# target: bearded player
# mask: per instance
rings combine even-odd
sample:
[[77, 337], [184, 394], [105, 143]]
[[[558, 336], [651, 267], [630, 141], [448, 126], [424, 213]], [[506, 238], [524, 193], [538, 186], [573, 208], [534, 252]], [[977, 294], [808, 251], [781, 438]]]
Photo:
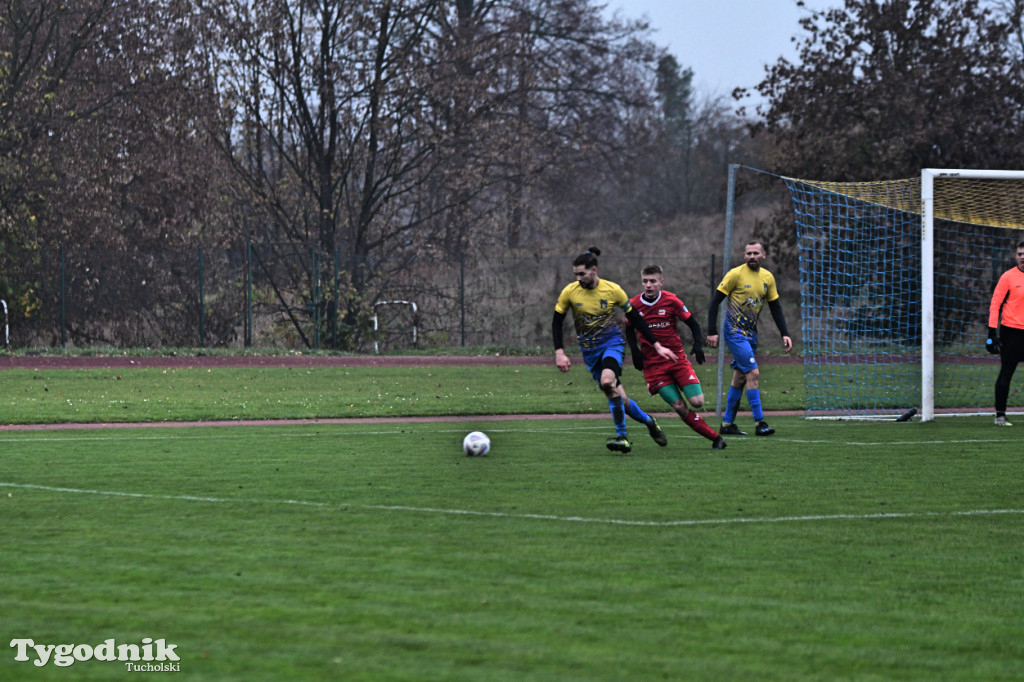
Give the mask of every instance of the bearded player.
[[700, 383], [686, 355], [677, 325], [680, 320], [690, 328], [694, 341], [691, 352], [698, 364], [703, 364], [705, 358], [702, 348], [703, 338], [700, 325], [676, 294], [663, 290], [664, 280], [662, 267], [649, 264], [641, 273], [643, 293], [632, 298], [630, 302], [663, 347], [673, 350], [678, 357], [675, 362], [663, 359], [645, 339], [641, 339], [639, 349], [636, 332], [627, 319], [626, 338], [630, 346], [634, 366], [643, 372], [651, 395], [660, 395], [692, 430], [712, 441], [712, 449], [725, 449], [726, 442], [695, 410], [704, 406], [704, 397]]
[[563, 288], [556, 304], [552, 327], [556, 367], [563, 372], [569, 372], [572, 363], [563, 348], [563, 323], [567, 313], [571, 310], [584, 362], [607, 397], [617, 434], [606, 442], [608, 449], [628, 454], [633, 444], [628, 440], [625, 417], [630, 417], [645, 424], [651, 436], [659, 446], [665, 446], [668, 441], [654, 417], [646, 413], [627, 396], [619, 379], [625, 344], [613, 311], [619, 306], [636, 329], [652, 344], [654, 352], [667, 359], [676, 360], [676, 354], [662, 347], [630, 304], [629, 298], [619, 285], [598, 276], [598, 263], [599, 249], [592, 247], [573, 261], [574, 282]]

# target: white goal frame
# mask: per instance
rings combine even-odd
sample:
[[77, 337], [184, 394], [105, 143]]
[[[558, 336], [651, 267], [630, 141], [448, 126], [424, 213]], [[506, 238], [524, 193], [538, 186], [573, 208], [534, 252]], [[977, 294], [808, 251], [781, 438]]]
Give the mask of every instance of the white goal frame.
[[921, 246], [922, 281], [922, 322], [921, 422], [934, 421], [935, 378], [934, 277], [934, 182], [935, 178], [964, 179], [1024, 180], [1024, 171], [1010, 171], [959, 169], [922, 169], [921, 176], [922, 221]]
[[418, 309], [416, 303], [412, 301], [400, 300], [391, 300], [389, 301], [378, 301], [373, 304], [373, 328], [375, 336], [374, 345], [374, 353], [379, 355], [379, 340], [376, 336], [380, 329], [379, 320], [378, 308], [382, 306], [398, 305], [403, 306], [410, 306], [413, 317], [413, 321], [411, 335], [412, 344], [416, 346], [418, 334], [417, 313]]

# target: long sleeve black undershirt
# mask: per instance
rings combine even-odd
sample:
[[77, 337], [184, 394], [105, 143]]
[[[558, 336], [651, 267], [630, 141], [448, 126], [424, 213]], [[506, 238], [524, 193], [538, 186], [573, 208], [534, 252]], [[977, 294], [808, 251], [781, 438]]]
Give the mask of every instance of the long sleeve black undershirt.
[[726, 296], [723, 292], [716, 290], [711, 300], [709, 308], [709, 314], [708, 331], [709, 335], [718, 335], [719, 331], [718, 326], [718, 314], [721, 303], [725, 300]]
[[563, 327], [566, 314], [564, 313], [560, 313], [556, 311], [554, 314], [552, 325], [552, 336], [555, 350], [564, 349], [563, 336]]
[[790, 335], [782, 307], [778, 299], [768, 302], [770, 312], [775, 323], [780, 332], [783, 337]]
[[[725, 300], [726, 295], [720, 291], [716, 291], [711, 301], [709, 309], [709, 333], [713, 335], [718, 335], [718, 315], [720, 304]], [[782, 336], [790, 336], [787, 323], [784, 314], [780, 301], [778, 299], [768, 302], [769, 310], [774, 321]]]
[[702, 344], [703, 340], [702, 330], [695, 316], [692, 315], [683, 322], [688, 326], [691, 331], [693, 338], [695, 344]]

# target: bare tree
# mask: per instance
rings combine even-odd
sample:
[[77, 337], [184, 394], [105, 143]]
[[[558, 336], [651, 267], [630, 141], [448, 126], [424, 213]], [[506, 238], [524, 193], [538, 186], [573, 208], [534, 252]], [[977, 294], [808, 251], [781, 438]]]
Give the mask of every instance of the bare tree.
[[1019, 72], [1007, 50], [1006, 36], [1014, 27], [981, 8], [979, 0], [848, 0], [843, 8], [814, 13], [801, 21], [807, 34], [801, 46], [801, 63], [795, 65], [781, 59], [756, 88], [769, 102], [759, 109], [764, 118], [752, 126], [754, 133], [768, 132], [774, 136], [776, 153], [773, 165], [783, 172], [833, 180], [846, 180], [913, 175], [923, 167], [1007, 167], [1015, 165], [1021, 154], [1020, 129], [1024, 91], [1019, 86]]
[[[340, 250], [344, 293], [340, 324], [356, 345], [374, 298], [398, 279], [406, 280], [412, 263], [441, 254], [449, 257], [500, 240], [507, 245], [519, 244], [530, 190], [544, 189], [576, 165], [628, 147], [623, 114], [649, 103], [649, 79], [636, 79], [654, 48], [634, 37], [635, 27], [604, 24], [599, 11], [584, 0], [554, 3], [549, 0], [360, 0], [274, 1], [253, 3], [225, 0], [210, 6], [226, 40], [224, 51], [213, 51], [225, 115], [220, 144], [262, 211], [249, 236], [266, 241], [314, 242], [324, 255]], [[306, 291], [325, 274], [307, 270]]]
[[[762, 117], [751, 125], [752, 134], [772, 140], [766, 165], [784, 175], [838, 181], [854, 181], [917, 176], [924, 167], [1017, 168], [1022, 151], [1021, 132], [1024, 91], [1019, 84], [1020, 69], [1008, 47], [1013, 24], [985, 9], [979, 0], [847, 0], [842, 7], [811, 13], [800, 21], [806, 33], [800, 45], [800, 63], [780, 59], [756, 88], [768, 103], [757, 108]], [[781, 210], [757, 230], [761, 237], [780, 246], [795, 244], [792, 211]]]
[[1011, 52], [1015, 57], [1019, 65], [1024, 59], [1024, 0], [990, 0], [992, 6], [998, 14], [1000, 14], [1011, 27], [1011, 32], [1008, 38]]
[[[53, 309], [33, 300], [42, 296], [40, 253], [63, 244], [79, 247], [69, 252], [66, 268], [82, 307], [88, 309], [93, 322], [69, 321], [70, 332], [84, 340], [112, 340], [114, 324], [134, 319], [138, 329], [154, 314], [146, 307], [135, 268], [125, 267], [127, 254], [141, 250], [195, 244], [203, 231], [197, 225], [209, 209], [217, 167], [209, 165], [203, 119], [209, 103], [203, 74], [185, 67], [194, 44], [188, 7], [174, 0], [139, 2], [88, 0], [73, 3], [36, 0], [32, 2], [11, 1], [0, 6], [0, 243], [0, 265], [18, 314], [30, 315]], [[88, 248], [100, 262], [82, 262]], [[144, 281], [151, 288], [157, 279], [152, 272]], [[180, 288], [168, 297], [180, 301]]]

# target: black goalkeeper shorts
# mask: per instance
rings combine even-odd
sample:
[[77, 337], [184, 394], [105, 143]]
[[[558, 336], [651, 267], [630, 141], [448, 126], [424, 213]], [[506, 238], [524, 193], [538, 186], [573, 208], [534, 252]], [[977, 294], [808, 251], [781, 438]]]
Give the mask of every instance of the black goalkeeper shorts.
[[1000, 356], [1003, 362], [1016, 364], [1024, 361], [1024, 329], [1020, 329], [1009, 327], [1000, 327], [999, 337], [1000, 343]]

